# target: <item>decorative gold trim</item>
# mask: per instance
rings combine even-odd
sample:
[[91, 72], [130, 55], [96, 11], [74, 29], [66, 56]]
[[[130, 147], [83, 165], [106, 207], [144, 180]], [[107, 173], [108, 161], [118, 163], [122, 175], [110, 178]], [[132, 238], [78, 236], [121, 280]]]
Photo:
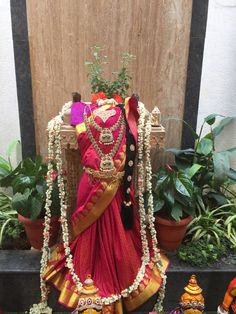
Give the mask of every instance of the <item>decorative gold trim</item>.
[[79, 216], [77, 220], [76, 218], [73, 222], [73, 238], [77, 237], [79, 234], [85, 230], [101, 216], [116, 194], [120, 184], [119, 180], [115, 181], [113, 181], [107, 185], [107, 186], [99, 200], [93, 206], [90, 211], [89, 211], [85, 217]]
[[[144, 303], [159, 290], [161, 283], [161, 278], [159, 272], [155, 266], [153, 269], [149, 269], [150, 278], [149, 282], [145, 288], [141, 283], [137, 290], [141, 292], [131, 294], [131, 296], [127, 298], [124, 298], [120, 301], [110, 305], [103, 307], [102, 312], [103, 314], [107, 314], [114, 313], [114, 306], [115, 308], [115, 313], [119, 314], [123, 314], [122, 306], [122, 300], [127, 310], [128, 311], [133, 311]], [[65, 279], [65, 272], [62, 270], [55, 270], [54, 266], [57, 261], [57, 257], [60, 257], [60, 253], [58, 251], [52, 253], [55, 254], [55, 259], [51, 261], [48, 267], [44, 277], [46, 281], [49, 281], [60, 291], [59, 302], [71, 308], [76, 308], [78, 303], [79, 297], [78, 293], [75, 293], [76, 289], [74, 285], [71, 285], [70, 281]], [[166, 270], [169, 263], [166, 257], [162, 255], [162, 261], [164, 270]]]
[[124, 175], [124, 171], [120, 172], [113, 172], [115, 171], [109, 172], [101, 171], [92, 169], [92, 168], [87, 167], [83, 167], [84, 171], [90, 176], [94, 179], [95, 178], [104, 179], [117, 180], [122, 179]]
[[[147, 286], [144, 288], [145, 289], [136, 295], [129, 298], [124, 298], [124, 303], [127, 310], [128, 311], [133, 311], [144, 303], [152, 296], [158, 291], [161, 285], [161, 277], [159, 272], [155, 265], [152, 270], [152, 275]], [[162, 258], [162, 262], [164, 270], [165, 272], [168, 267], [169, 263], [169, 262], [165, 256], [163, 254]]]

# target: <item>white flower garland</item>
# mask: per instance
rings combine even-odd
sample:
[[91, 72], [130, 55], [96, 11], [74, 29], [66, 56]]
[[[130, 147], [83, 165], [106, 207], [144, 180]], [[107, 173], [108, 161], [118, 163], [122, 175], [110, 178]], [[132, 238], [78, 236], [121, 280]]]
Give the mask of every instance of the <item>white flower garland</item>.
[[[45, 221], [43, 251], [41, 261], [40, 278], [41, 300], [40, 304], [34, 304], [30, 310], [30, 314], [52, 314], [52, 309], [47, 306], [48, 295], [49, 291], [43, 276], [50, 258], [50, 251], [49, 244], [51, 212], [50, 213], [51, 199], [51, 195], [53, 187], [53, 160], [55, 159], [57, 167], [59, 192], [61, 211], [61, 215], [60, 219], [62, 228], [62, 236], [66, 259], [66, 265], [76, 286], [78, 294], [81, 290], [82, 284], [74, 269], [73, 258], [70, 250], [69, 233], [67, 217], [67, 196], [62, 173], [62, 153], [60, 133], [60, 129], [63, 122], [63, 115], [71, 106], [73, 102], [68, 102], [63, 107], [59, 115], [52, 119], [48, 124], [49, 135], [48, 150], [49, 161], [47, 179], [47, 186], [45, 212], [46, 210]], [[138, 123], [138, 194], [139, 206], [140, 228], [143, 255], [142, 258], [142, 264], [132, 285], [125, 289], [119, 294], [108, 297], [103, 297], [101, 301], [105, 304], [110, 304], [118, 300], [122, 297], [128, 297], [131, 293], [137, 289], [144, 277], [146, 267], [150, 262], [150, 254], [148, 244], [146, 229], [146, 218], [144, 202], [144, 196], [145, 184], [149, 194], [148, 201], [148, 223], [152, 239], [152, 244], [154, 255], [154, 261], [160, 272], [162, 280], [162, 287], [160, 288], [158, 301], [155, 307], [158, 311], [162, 311], [162, 302], [164, 297], [166, 277], [162, 265], [160, 254], [157, 245], [156, 233], [154, 225], [152, 190], [152, 172], [150, 158], [150, 139], [151, 127], [150, 116], [145, 125], [145, 119], [146, 111], [143, 104], [139, 103], [138, 109], [140, 116]], [[145, 162], [146, 166], [146, 177], [144, 170], [144, 149], [146, 156]]]
[[166, 276], [165, 272], [162, 265], [160, 252], [158, 248], [158, 243], [156, 234], [156, 230], [154, 225], [155, 219], [153, 212], [154, 208], [153, 207], [152, 181], [152, 173], [151, 158], [150, 154], [151, 150], [150, 140], [151, 130], [151, 117], [149, 113], [146, 123], [145, 127], [146, 135], [145, 133], [144, 149], [146, 157], [145, 163], [146, 169], [146, 188], [148, 195], [148, 202], [147, 206], [148, 212], [148, 220], [150, 232], [152, 240], [152, 246], [154, 254], [154, 260], [157, 267], [160, 273], [162, 280], [162, 284], [159, 290], [159, 293], [157, 301], [154, 307], [154, 311], [159, 313], [163, 311], [162, 304], [165, 296]]
[[106, 104], [110, 104], [115, 106], [116, 105], [118, 104], [116, 100], [112, 98], [108, 99], [106, 99], [102, 100], [104, 99], [99, 99], [97, 100], [97, 104], [100, 106], [102, 106]]

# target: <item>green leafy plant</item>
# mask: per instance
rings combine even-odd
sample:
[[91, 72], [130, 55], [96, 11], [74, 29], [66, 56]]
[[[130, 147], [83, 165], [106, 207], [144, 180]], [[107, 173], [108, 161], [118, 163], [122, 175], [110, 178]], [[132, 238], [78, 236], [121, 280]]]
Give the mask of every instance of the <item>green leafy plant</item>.
[[235, 236], [236, 232], [236, 215], [235, 217], [236, 210], [235, 205], [229, 203], [214, 209], [203, 208], [201, 212], [188, 226], [187, 236], [184, 243], [183, 243], [178, 252], [179, 259], [191, 265], [203, 267], [206, 265], [212, 265], [227, 260], [231, 263], [235, 262], [236, 248], [236, 240]]
[[11, 156], [14, 150], [15, 151], [17, 147], [18, 146], [20, 145], [20, 141], [18, 140], [13, 140], [9, 145], [6, 152], [7, 159], [6, 159], [1, 156], [0, 157], [0, 180], [5, 177], [9, 175], [13, 170], [13, 166], [11, 160]]
[[[29, 246], [26, 240], [26, 236], [22, 224], [18, 221], [17, 217], [17, 213], [12, 207], [12, 199], [11, 194], [9, 190], [7, 191], [2, 188], [0, 192], [0, 248], [25, 248]], [[6, 158], [0, 156], [0, 180], [4, 180], [4, 178], [8, 177], [14, 170], [11, 160], [11, 156], [12, 154], [20, 144], [20, 140], [13, 140], [9, 145], [6, 152]]]
[[221, 247], [223, 242], [228, 242], [228, 246], [229, 245], [236, 248], [236, 206], [232, 203], [228, 203], [214, 209], [210, 209], [209, 207], [202, 206], [197, 216], [192, 221], [188, 226], [187, 236], [187, 240], [191, 238], [191, 242], [202, 240], [207, 244], [211, 244], [215, 246]]
[[8, 194], [4, 192], [0, 192], [0, 248], [27, 248], [28, 246], [24, 229], [22, 225], [18, 220], [17, 216], [17, 212], [12, 208], [11, 202], [11, 198]]
[[166, 164], [166, 168], [161, 168], [158, 173], [153, 175], [154, 179], [153, 191], [154, 203], [154, 211], [165, 217], [179, 221], [180, 219], [190, 215], [193, 216], [195, 215], [195, 202], [194, 185], [190, 177], [187, 173], [182, 170], [177, 170], [177, 169]]
[[116, 77], [115, 81], [110, 81], [103, 78], [104, 71], [103, 66], [109, 63], [107, 60], [107, 56], [103, 54], [103, 48], [96, 46], [91, 48], [93, 59], [92, 61], [86, 61], [85, 63], [89, 68], [89, 75], [92, 93], [104, 92], [109, 99], [115, 94], [119, 95], [125, 98], [128, 94], [127, 92], [130, 86], [130, 81], [132, 78], [129, 73], [128, 68], [130, 62], [135, 59], [135, 56], [127, 52], [123, 53], [121, 63], [121, 69], [117, 72], [112, 72]]
[[224, 256], [228, 253], [228, 249], [226, 244], [224, 244], [224, 243], [219, 246], [214, 246], [216, 245], [210, 243], [206, 244], [206, 243], [202, 238], [201, 240], [195, 241], [190, 242], [182, 244], [178, 251], [178, 255], [179, 259], [193, 266], [203, 267], [207, 265], [210, 266], [217, 262]]
[[[236, 183], [236, 171], [230, 167], [230, 158], [234, 158], [236, 147], [231, 148], [227, 150], [219, 151], [216, 150], [216, 138], [223, 130], [225, 126], [232, 122], [233, 117], [225, 117], [217, 114], [213, 114], [206, 117], [200, 129], [199, 135], [188, 125], [189, 128], [196, 141], [195, 147], [194, 149], [190, 148], [181, 150], [179, 149], [169, 149], [167, 150], [175, 155], [175, 159], [176, 167], [186, 172], [191, 176], [195, 186], [199, 188], [200, 192], [198, 196], [198, 203], [201, 202], [212, 208], [228, 203], [229, 198], [235, 198], [235, 194], [230, 187], [231, 185]], [[207, 125], [210, 131], [203, 137], [203, 129]], [[220, 120], [218, 123], [216, 120], [217, 116]]]
[[[47, 191], [46, 183], [47, 167], [46, 163], [42, 162], [42, 156], [37, 156], [34, 160], [27, 158], [21, 161], [18, 166], [14, 169], [10, 169], [7, 175], [6, 175], [0, 179], [0, 187], [11, 187], [13, 191], [12, 204], [13, 209], [23, 216], [31, 219], [42, 218], [44, 217], [45, 212], [44, 208], [46, 196], [46, 189]], [[56, 172], [55, 175], [54, 187], [52, 193], [52, 215], [54, 216], [59, 215], [60, 211], [60, 206], [58, 188], [56, 182]]]

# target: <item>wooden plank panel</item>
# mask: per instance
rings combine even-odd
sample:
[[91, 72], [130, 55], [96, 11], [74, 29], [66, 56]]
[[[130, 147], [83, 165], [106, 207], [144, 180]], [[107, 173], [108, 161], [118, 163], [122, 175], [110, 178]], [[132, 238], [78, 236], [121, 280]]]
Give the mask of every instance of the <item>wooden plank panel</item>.
[[[150, 110], [156, 105], [160, 108], [163, 118], [167, 119], [171, 117], [182, 118], [184, 101], [192, 4], [192, 0], [101, 0], [45, 0], [39, 1], [27, 0], [27, 9], [33, 89], [34, 111], [35, 119], [37, 151], [46, 155], [47, 148], [45, 130], [48, 120], [57, 113], [65, 101], [70, 100], [72, 91], [80, 91], [84, 100], [90, 99], [90, 90], [87, 75], [87, 69], [84, 62], [90, 58], [90, 47], [96, 45], [106, 47], [110, 62], [106, 70], [107, 77], [111, 79], [111, 73], [119, 68], [120, 56], [123, 51], [127, 51], [137, 56], [131, 67], [133, 78], [131, 89], [139, 94], [141, 99]], [[167, 147], [180, 146], [182, 128], [181, 123], [166, 121], [165, 124], [167, 132]]]

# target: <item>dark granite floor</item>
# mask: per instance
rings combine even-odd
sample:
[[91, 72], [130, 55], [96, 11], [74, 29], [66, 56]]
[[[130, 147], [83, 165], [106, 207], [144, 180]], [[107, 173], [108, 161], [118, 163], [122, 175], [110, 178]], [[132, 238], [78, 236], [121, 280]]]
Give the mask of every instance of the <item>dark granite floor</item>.
[[[39, 277], [40, 253], [36, 251], [6, 251], [0, 250], [0, 307], [4, 312], [19, 313], [27, 310], [30, 305], [39, 301]], [[216, 313], [216, 309], [218, 305], [222, 300], [229, 281], [236, 275], [236, 265], [230, 265], [222, 263], [213, 268], [203, 268], [205, 269], [191, 267], [179, 262], [175, 256], [170, 256], [171, 264], [167, 273], [167, 278], [166, 297], [164, 303], [164, 307], [166, 311], [175, 308], [178, 303], [179, 298], [183, 292], [183, 290], [192, 274], [196, 275], [200, 286], [203, 288], [203, 293], [205, 298], [207, 313]], [[57, 304], [57, 299], [58, 293], [53, 288], [50, 298], [50, 306], [57, 312], [65, 312], [65, 308]], [[144, 308], [139, 310], [143, 312]]]

